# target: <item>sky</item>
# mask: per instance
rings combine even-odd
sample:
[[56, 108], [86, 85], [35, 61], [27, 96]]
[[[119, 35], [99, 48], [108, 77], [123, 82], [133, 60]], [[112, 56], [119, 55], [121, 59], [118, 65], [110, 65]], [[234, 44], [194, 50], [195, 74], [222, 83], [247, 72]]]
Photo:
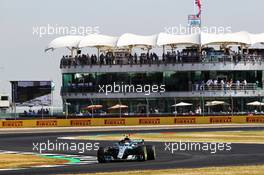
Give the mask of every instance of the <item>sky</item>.
[[[76, 0], [72, 1], [68, 0], [47, 0], [43, 1], [29, 0], [0, 0], [0, 82], [0, 94], [3, 93], [11, 94], [9, 80], [53, 80], [56, 85], [54, 96], [54, 103], [56, 107], [61, 105], [60, 89], [61, 85], [61, 75], [59, 67], [60, 58], [69, 52], [65, 49], [59, 49], [52, 52], [43, 52], [50, 41], [61, 35], [56, 34], [39, 36], [33, 30], [43, 26], [58, 26], [89, 27], [96, 28], [102, 34], [117, 36], [129, 32], [137, 34], [148, 35], [164, 32], [166, 28], [182, 25], [187, 26], [187, 16], [194, 13], [194, 0]], [[264, 32], [263, 14], [264, 0], [202, 0], [202, 23], [204, 26], [231, 27], [232, 32], [242, 31], [247, 31], [253, 33], [259, 33]]]

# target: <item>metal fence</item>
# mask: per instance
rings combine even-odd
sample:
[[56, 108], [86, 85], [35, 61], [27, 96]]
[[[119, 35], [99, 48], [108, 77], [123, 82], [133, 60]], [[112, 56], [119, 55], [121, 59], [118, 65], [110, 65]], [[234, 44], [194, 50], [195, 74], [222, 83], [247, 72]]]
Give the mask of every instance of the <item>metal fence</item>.
[[221, 83], [215, 84], [213, 84], [209, 85], [205, 83], [201, 84], [203, 83], [197, 84], [199, 83], [192, 85], [192, 91], [239, 91], [254, 90], [258, 90], [260, 87], [255, 83], [240, 84], [234, 83], [230, 84], [226, 83], [220, 84]]

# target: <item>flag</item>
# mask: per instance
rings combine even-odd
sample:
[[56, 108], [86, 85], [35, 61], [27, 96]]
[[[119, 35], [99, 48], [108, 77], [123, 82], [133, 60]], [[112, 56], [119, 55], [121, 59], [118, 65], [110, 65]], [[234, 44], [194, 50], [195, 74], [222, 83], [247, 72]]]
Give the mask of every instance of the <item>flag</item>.
[[197, 17], [200, 17], [201, 13], [201, 0], [195, 0], [195, 4], [196, 4], [198, 8], [198, 12]]

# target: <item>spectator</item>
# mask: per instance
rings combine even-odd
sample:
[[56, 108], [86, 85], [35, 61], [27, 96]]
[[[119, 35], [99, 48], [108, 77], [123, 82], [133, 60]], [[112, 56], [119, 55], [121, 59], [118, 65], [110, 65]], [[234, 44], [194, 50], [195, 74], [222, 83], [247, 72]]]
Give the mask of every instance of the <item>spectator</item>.
[[246, 89], [247, 87], [247, 81], [245, 79], [243, 82], [243, 89]]
[[225, 83], [223, 79], [222, 79], [220, 83], [221, 85], [221, 89], [224, 90]]
[[239, 90], [240, 88], [240, 81], [238, 79], [236, 82], [236, 89]]

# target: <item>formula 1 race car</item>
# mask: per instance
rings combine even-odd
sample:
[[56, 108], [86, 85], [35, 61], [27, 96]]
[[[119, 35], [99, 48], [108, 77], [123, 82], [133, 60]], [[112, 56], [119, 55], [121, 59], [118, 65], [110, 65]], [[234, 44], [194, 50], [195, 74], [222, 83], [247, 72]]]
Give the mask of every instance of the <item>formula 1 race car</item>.
[[127, 160], [127, 161], [131, 160], [138, 161], [155, 160], [156, 156], [155, 150], [155, 146], [151, 145], [144, 145], [144, 140], [142, 139], [132, 140], [128, 137], [126, 137], [120, 141], [112, 146], [106, 147], [99, 147], [98, 151], [97, 152], [97, 158], [99, 163], [104, 163], [114, 161], [123, 161]]

